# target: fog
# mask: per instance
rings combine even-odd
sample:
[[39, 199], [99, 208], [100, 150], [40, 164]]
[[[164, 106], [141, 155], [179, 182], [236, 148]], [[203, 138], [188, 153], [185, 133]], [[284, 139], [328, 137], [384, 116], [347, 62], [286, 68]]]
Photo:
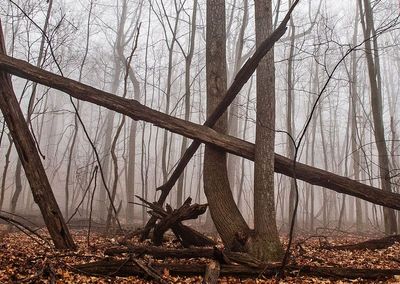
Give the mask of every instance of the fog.
[[[188, 70], [185, 65], [190, 49], [192, 34], [193, 1], [127, 0], [115, 1], [55, 1], [52, 5], [44, 42], [42, 36], [49, 4], [45, 1], [0, 1], [0, 13], [8, 54], [50, 71], [84, 83], [119, 96], [134, 99], [151, 108], [179, 118], [202, 124], [206, 118], [206, 89], [205, 46], [206, 31], [205, 0], [198, 1], [193, 54]], [[290, 85], [293, 100], [291, 107], [291, 135], [297, 142], [311, 113], [312, 117], [298, 151], [298, 161], [380, 188], [379, 157], [375, 138], [370, 96], [370, 84], [364, 45], [364, 36], [355, 1], [308, 1], [301, 1], [292, 18], [294, 27], [294, 45], [291, 40], [292, 25], [274, 48], [276, 84], [276, 129], [275, 152], [289, 157], [288, 122], [288, 89]], [[148, 218], [146, 209], [134, 195], [138, 195], [153, 203], [160, 194], [155, 189], [166, 181], [182, 155], [183, 137], [145, 122], [134, 120], [88, 102], [79, 102], [58, 91], [13, 76], [14, 89], [34, 137], [54, 193], [65, 219], [87, 219], [91, 211], [93, 220], [100, 223], [106, 222], [109, 204], [107, 190], [116, 192], [114, 203], [121, 223], [134, 227], [142, 225]], [[400, 9], [398, 1], [373, 1], [375, 38], [378, 50], [374, 49], [375, 63], [379, 65], [377, 76], [382, 97], [382, 114], [390, 168], [391, 191], [398, 192], [399, 141], [398, 137], [399, 117], [397, 113], [400, 69], [398, 16]], [[297, 226], [299, 230], [337, 229], [351, 231], [384, 231], [382, 207], [299, 181], [299, 206], [297, 214]], [[4, 119], [0, 116], [1, 137], [0, 142], [1, 209], [23, 215], [40, 215], [23, 172], [18, 172], [18, 157]], [[254, 1], [248, 1], [248, 23], [243, 23], [244, 1], [226, 1], [228, 82], [232, 81], [237, 70], [255, 50]], [[241, 91], [229, 110], [229, 134], [250, 142], [255, 143], [256, 96], [255, 87], [255, 74]], [[253, 162], [229, 154], [228, 169], [232, 193], [247, 222], [253, 224]], [[201, 146], [185, 170], [183, 181], [183, 200], [190, 196], [195, 203], [207, 203], [203, 190], [203, 166], [204, 146]], [[278, 229], [283, 232], [288, 230], [290, 178], [275, 173], [275, 201]], [[278, 25], [288, 10], [287, 1], [276, 1], [274, 12]], [[177, 199], [177, 185], [166, 200], [174, 208], [183, 201]], [[202, 224], [212, 221], [205, 213], [198, 221]], [[19, 196], [14, 193], [21, 180], [22, 191]], [[312, 106], [320, 93], [321, 97], [312, 114]], [[288, 77], [289, 60], [292, 66], [290, 83]], [[125, 65], [133, 50], [129, 69]], [[244, 45], [240, 53], [238, 49], [240, 41]], [[71, 100], [79, 111], [77, 116]], [[185, 85], [189, 84], [189, 97]], [[185, 73], [190, 73], [185, 83]], [[33, 112], [28, 115], [30, 104]]]

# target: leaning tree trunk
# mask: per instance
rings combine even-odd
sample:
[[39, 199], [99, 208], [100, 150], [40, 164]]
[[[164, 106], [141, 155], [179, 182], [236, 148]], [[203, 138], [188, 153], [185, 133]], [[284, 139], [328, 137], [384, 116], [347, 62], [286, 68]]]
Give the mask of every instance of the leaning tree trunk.
[[[41, 211], [42, 215], [56, 248], [63, 249], [74, 249], [75, 245], [61, 213], [53, 193], [32, 136], [30, 132], [19, 105], [13, 89], [10, 75], [0, 70], [0, 107], [12, 137], [26, 175], [30, 184], [34, 199]], [[0, 21], [0, 53], [5, 53], [5, 45]]]

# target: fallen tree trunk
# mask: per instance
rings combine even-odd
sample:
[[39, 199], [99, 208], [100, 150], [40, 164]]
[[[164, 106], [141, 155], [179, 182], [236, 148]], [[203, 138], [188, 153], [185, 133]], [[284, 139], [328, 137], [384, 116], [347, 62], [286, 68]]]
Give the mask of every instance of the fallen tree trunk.
[[[345, 278], [352, 279], [362, 278], [363, 279], [386, 279], [400, 274], [400, 269], [373, 269], [371, 268], [365, 269], [334, 267], [298, 266], [287, 266], [284, 271], [289, 275], [300, 276], [310, 276], [325, 277], [341, 279]], [[119, 260], [109, 260], [111, 259], [89, 263], [76, 265], [72, 267], [78, 272], [90, 275], [119, 276], [125, 277], [135, 275], [144, 276], [145, 274], [142, 269], [137, 266], [133, 261]], [[265, 276], [273, 276], [280, 272], [280, 265], [273, 265], [265, 267], [256, 268], [239, 265], [228, 265], [220, 264], [220, 275], [229, 275], [242, 277], [257, 276], [261, 273]], [[168, 263], [164, 262], [162, 263], [153, 263], [150, 268], [158, 270], [161, 273], [164, 269], [168, 269], [170, 274], [187, 276], [194, 275], [204, 275], [207, 263], [194, 263], [186, 264]]]
[[254, 257], [246, 253], [238, 252], [234, 252], [224, 249], [220, 249], [215, 246], [212, 248], [194, 248], [174, 249], [152, 246], [147, 246], [142, 245], [138, 246], [114, 247], [105, 250], [104, 254], [106, 255], [113, 256], [120, 255], [124, 253], [139, 255], [143, 255], [145, 254], [150, 255], [156, 258], [164, 259], [170, 257], [181, 259], [196, 258], [207, 258], [219, 261], [224, 264], [233, 264], [235, 263], [249, 267], [258, 268], [263, 266], [263, 263]]
[[[135, 120], [142, 120], [192, 139], [196, 139], [204, 143], [212, 144], [230, 153], [252, 160], [254, 160], [254, 144], [244, 141], [240, 139], [219, 133], [208, 127], [200, 125], [177, 118], [152, 109], [141, 104], [137, 101], [124, 98], [105, 92], [75, 81], [38, 68], [24, 61], [0, 54], [0, 69], [20, 77], [57, 89], [66, 93], [77, 99], [93, 103], [107, 108], [128, 116]], [[386, 192], [374, 187], [334, 174], [330, 172], [306, 165], [301, 163], [296, 163], [296, 178], [312, 184], [330, 189], [340, 193], [351, 195], [373, 203], [395, 209], [400, 210], [400, 194], [390, 192]], [[293, 177], [293, 161], [278, 154], [275, 154], [275, 172]]]
[[341, 245], [331, 246], [327, 246], [323, 247], [324, 249], [335, 250], [360, 250], [367, 249], [371, 250], [380, 249], [385, 249], [393, 245], [397, 242], [400, 242], [400, 235], [391, 235], [393, 236], [389, 236], [378, 239], [373, 239], [362, 242], [357, 243], [355, 244]]
[[214, 248], [193, 248], [173, 249], [155, 246], [139, 245], [141, 246], [116, 247], [107, 248], [104, 252], [105, 255], [111, 256], [120, 255], [124, 253], [133, 253], [137, 255], [152, 255], [153, 257], [163, 259], [169, 257], [184, 259], [185, 258], [203, 258], [218, 259], [221, 257], [221, 253], [218, 249]]
[[[51, 237], [56, 248], [61, 249], [71, 249], [75, 248], [74, 242], [59, 208], [47, 177], [33, 138], [18, 102], [14, 92], [10, 75], [0, 69], [0, 108], [13, 140], [31, 189], [35, 201], [38, 205], [42, 214], [45, 223]], [[0, 21], [0, 54], [5, 56], [5, 46], [1, 23]]]

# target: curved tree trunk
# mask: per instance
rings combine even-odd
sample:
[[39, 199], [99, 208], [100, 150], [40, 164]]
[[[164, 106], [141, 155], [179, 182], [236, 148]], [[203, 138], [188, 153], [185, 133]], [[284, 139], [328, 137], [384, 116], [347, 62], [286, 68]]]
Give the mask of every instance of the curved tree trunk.
[[[208, 202], [212, 218], [217, 229], [225, 245], [229, 248], [236, 248], [235, 235], [238, 233], [248, 234], [249, 229], [238, 209], [236, 205], [229, 184], [226, 162], [226, 153], [215, 147], [210, 145], [206, 145], [204, 157], [204, 170], [203, 174], [204, 182], [204, 189]], [[207, 27], [206, 36], [207, 40], [206, 59], [207, 95], [207, 115], [209, 116], [218, 104], [226, 90], [227, 81], [226, 66], [226, 56], [225, 43], [226, 39], [225, 28], [225, 4], [224, 0], [207, 0]], [[227, 114], [225, 113], [217, 122], [214, 128], [217, 132], [227, 133]]]

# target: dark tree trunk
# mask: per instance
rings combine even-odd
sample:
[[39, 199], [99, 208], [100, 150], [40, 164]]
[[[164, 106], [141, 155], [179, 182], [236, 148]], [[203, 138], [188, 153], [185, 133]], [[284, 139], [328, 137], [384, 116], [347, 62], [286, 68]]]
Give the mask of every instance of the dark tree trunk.
[[[20, 159], [31, 187], [35, 202], [38, 204], [49, 232], [56, 248], [63, 249], [74, 249], [75, 245], [64, 220], [57, 203], [48, 180], [42, 163], [38, 153], [33, 139], [14, 93], [10, 75], [0, 70], [0, 107], [12, 137]], [[0, 53], [5, 53], [5, 45], [0, 21]]]
[[[226, 153], [211, 145], [206, 145], [205, 149], [203, 173], [204, 183], [204, 190], [207, 197], [211, 215], [215, 225], [226, 247], [231, 248], [234, 246], [236, 233], [241, 232], [247, 234], [249, 229], [246, 223], [236, 205], [229, 185], [227, 169]], [[227, 81], [226, 64], [226, 51], [225, 44], [226, 40], [225, 27], [225, 0], [207, 0], [207, 35], [206, 62], [207, 84], [207, 115], [210, 116], [220, 101], [221, 101], [226, 90]], [[227, 133], [227, 115], [225, 112], [215, 125], [216, 132]]]

